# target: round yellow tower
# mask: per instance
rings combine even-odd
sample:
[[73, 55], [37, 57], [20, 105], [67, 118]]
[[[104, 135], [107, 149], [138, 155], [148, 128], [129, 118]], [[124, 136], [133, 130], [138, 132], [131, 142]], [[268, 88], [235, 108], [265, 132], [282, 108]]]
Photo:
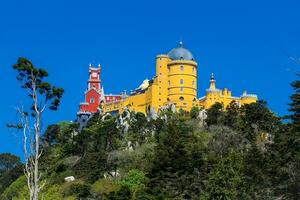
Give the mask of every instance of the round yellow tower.
[[192, 107], [197, 105], [197, 64], [194, 60], [192, 53], [188, 50], [184, 48], [182, 42], [180, 42], [178, 47], [171, 50], [168, 54], [170, 60], [167, 65], [168, 69], [168, 101], [175, 104], [177, 109], [181, 109], [189, 111]]

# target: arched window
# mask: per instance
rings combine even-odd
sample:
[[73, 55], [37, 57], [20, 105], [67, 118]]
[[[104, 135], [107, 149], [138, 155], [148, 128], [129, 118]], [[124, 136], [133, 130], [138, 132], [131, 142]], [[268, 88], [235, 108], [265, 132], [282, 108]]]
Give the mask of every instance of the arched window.
[[180, 89], [181, 93], [183, 91], [183, 87], [181, 87]]
[[184, 82], [184, 80], [182, 79], [180, 79], [180, 84], [183, 84]]
[[171, 82], [169, 80], [168, 82], [168, 86], [170, 87], [171, 86]]
[[195, 83], [195, 82], [193, 79], [192, 84], [193, 87]]
[[179, 99], [181, 101], [185, 100], [183, 99], [185, 98], [181, 96]]
[[96, 100], [92, 97], [90, 100], [90, 103], [94, 103], [95, 101]]
[[180, 66], [180, 70], [183, 71], [184, 71], [184, 66]]

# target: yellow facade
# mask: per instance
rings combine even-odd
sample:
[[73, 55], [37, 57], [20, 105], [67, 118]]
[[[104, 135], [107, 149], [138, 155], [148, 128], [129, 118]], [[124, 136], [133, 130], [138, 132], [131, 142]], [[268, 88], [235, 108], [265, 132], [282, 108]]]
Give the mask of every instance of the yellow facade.
[[211, 76], [209, 88], [206, 91], [206, 95], [198, 100], [198, 106], [202, 107], [206, 109], [210, 108], [211, 106], [217, 102], [222, 103], [224, 108], [226, 108], [232, 101], [236, 102], [239, 106], [246, 104], [255, 103], [257, 100], [257, 95], [251, 94], [247, 94], [246, 90], [240, 97], [235, 97], [231, 95], [231, 91], [230, 91], [226, 88], [225, 88], [221, 90], [216, 88], [216, 82], [214, 78], [214, 77], [213, 73]]
[[102, 106], [104, 112], [122, 112], [125, 106], [131, 110], [137, 112], [147, 113], [152, 110], [157, 112], [162, 107], [167, 105], [174, 104], [177, 110], [182, 109], [188, 111], [195, 106], [202, 107], [206, 109], [213, 105], [214, 103], [218, 102], [222, 103], [226, 108], [233, 100], [240, 105], [252, 103], [257, 101], [256, 95], [249, 95], [245, 93], [239, 98], [231, 96], [231, 92], [227, 89], [220, 90], [216, 88], [214, 77], [212, 75], [210, 82], [210, 87], [206, 91], [206, 95], [197, 100], [197, 64], [189, 50], [183, 48], [182, 43], [180, 43], [179, 47], [173, 49], [166, 55], [160, 55], [156, 56], [156, 74], [149, 82], [148, 80], [144, 81], [142, 85], [132, 92], [129, 96], [125, 95], [124, 94], [121, 101], [105, 104], [105, 102]]

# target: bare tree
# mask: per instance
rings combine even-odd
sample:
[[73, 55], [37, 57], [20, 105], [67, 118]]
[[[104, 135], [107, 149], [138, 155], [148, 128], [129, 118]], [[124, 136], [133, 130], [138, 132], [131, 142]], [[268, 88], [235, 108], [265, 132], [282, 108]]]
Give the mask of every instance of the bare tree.
[[41, 174], [39, 171], [39, 159], [43, 153], [40, 149], [41, 121], [43, 112], [48, 108], [51, 110], [57, 110], [60, 103], [60, 100], [63, 94], [64, 90], [51, 85], [50, 83], [44, 81], [44, 78], [48, 76], [48, 74], [44, 69], [36, 68], [30, 61], [25, 58], [19, 58], [16, 64], [13, 65], [13, 69], [17, 70], [17, 80], [21, 83], [21, 87], [26, 91], [30, 102], [30, 107], [26, 109], [22, 106], [16, 109], [19, 118], [17, 123], [8, 125], [10, 127], [22, 130], [23, 134], [23, 149], [26, 163], [24, 172], [27, 179], [27, 183], [29, 191], [30, 200], [38, 200], [40, 191], [44, 184], [40, 184], [41, 178]]

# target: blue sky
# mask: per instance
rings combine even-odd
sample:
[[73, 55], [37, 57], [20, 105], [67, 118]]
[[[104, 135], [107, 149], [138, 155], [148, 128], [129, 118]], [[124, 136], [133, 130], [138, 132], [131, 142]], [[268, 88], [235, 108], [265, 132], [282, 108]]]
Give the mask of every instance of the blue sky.
[[204, 1], [200, 0], [170, 1], [155, 0], [147, 1], [105, 1], [93, 0], [79, 1], [73, 0], [31, 1], [11, 0], [0, 2], [0, 85], [1, 89], [0, 108], [0, 152], [9, 152], [21, 155], [21, 148], [19, 140], [21, 136], [5, 128], [6, 123], [15, 119], [14, 107], [21, 104], [26, 104], [26, 95], [20, 88], [11, 65], [21, 56], [29, 58], [37, 66], [45, 68], [50, 74], [48, 81], [65, 89], [65, 94], [59, 111], [52, 113], [48, 112], [44, 117], [44, 126], [63, 120], [74, 120], [79, 102], [83, 100], [83, 93], [86, 87], [88, 63], [102, 65], [102, 81], [106, 93], [118, 93], [125, 89], [129, 90], [138, 86], [144, 78], [151, 78], [155, 71], [155, 55], [165, 53], [177, 45], [179, 40], [183, 40], [184, 44], [193, 54], [198, 64], [198, 97], [203, 96], [208, 84], [210, 73], [214, 71], [217, 82], [219, 88], [228, 87], [237, 97], [246, 88], [248, 92], [258, 94], [259, 98], [267, 101], [271, 109], [280, 116], [287, 113], [288, 96], [292, 93], [289, 83], [296, 78], [295, 73], [300, 68], [290, 60], [288, 56], [300, 57], [300, 23], [299, 0], [271, 1], [254, 0], [250, 1]]

